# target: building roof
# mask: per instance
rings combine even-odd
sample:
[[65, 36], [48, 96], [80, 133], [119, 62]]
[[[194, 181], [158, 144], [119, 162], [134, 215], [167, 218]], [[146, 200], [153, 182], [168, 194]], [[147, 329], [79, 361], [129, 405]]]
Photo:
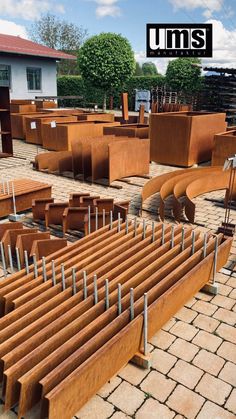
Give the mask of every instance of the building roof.
[[57, 60], [64, 59], [77, 59], [74, 55], [64, 53], [64, 52], [56, 50], [22, 38], [18, 36], [14, 36], [10, 35], [0, 34], [0, 52], [10, 53], [15, 54], [35, 56], [39, 57], [52, 58]]

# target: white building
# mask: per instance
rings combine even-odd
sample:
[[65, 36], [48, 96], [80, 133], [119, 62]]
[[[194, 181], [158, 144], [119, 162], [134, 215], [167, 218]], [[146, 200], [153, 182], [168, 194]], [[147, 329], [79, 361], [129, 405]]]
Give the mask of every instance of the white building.
[[76, 59], [76, 57], [41, 45], [28, 40], [23, 39], [19, 36], [15, 36], [0, 34], [0, 86], [9, 86], [11, 99], [33, 99], [37, 96], [57, 96], [56, 61], [63, 59]]

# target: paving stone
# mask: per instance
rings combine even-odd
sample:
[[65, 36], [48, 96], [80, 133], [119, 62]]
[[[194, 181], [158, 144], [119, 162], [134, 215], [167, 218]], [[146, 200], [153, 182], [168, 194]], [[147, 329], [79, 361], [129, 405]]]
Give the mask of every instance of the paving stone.
[[104, 401], [101, 397], [96, 395], [78, 412], [77, 412], [75, 416], [79, 419], [106, 419], [111, 416], [114, 410], [114, 406], [106, 401]]
[[194, 319], [193, 324], [193, 325], [208, 332], [212, 332], [216, 330], [220, 323], [219, 321], [203, 314], [200, 314]]
[[232, 412], [236, 415], [236, 389], [233, 389], [233, 390], [228, 399], [226, 403], [225, 408], [226, 408]]
[[173, 318], [169, 320], [162, 328], [162, 330], [169, 331], [176, 322], [177, 321]]
[[224, 366], [219, 375], [220, 376], [218, 377], [227, 382], [235, 387], [236, 387], [236, 365], [231, 362], [227, 362]]
[[159, 349], [155, 349], [152, 353], [152, 362], [151, 360], [152, 368], [153, 368], [166, 375], [173, 366], [176, 363], [177, 359], [176, 357], [164, 351]]
[[235, 419], [233, 415], [229, 412], [215, 404], [207, 400], [197, 417], [197, 419]]
[[141, 391], [127, 382], [123, 381], [113, 393], [109, 396], [108, 401], [114, 405], [125, 413], [129, 415], [133, 415], [138, 408], [140, 407], [143, 402], [145, 398], [145, 394]]
[[190, 309], [185, 307], [182, 307], [175, 315], [176, 318], [185, 322], [190, 323], [194, 320], [193, 319], [197, 316], [197, 313]]
[[183, 386], [179, 384], [169, 398], [166, 404], [172, 409], [176, 411], [185, 417], [190, 419], [195, 418], [197, 414], [201, 408], [204, 402], [204, 398]]
[[195, 390], [195, 391], [199, 392], [202, 396], [220, 405], [223, 405], [230, 392], [232, 388], [230, 385], [219, 379], [207, 373], [206, 373], [198, 384]]
[[191, 343], [179, 338], [177, 338], [167, 351], [170, 352], [170, 353], [188, 362], [190, 362], [194, 357], [199, 350], [199, 348]]
[[230, 298], [236, 300], [236, 289], [233, 289], [231, 293], [229, 295]]
[[195, 310], [200, 313], [210, 316], [214, 313], [217, 309], [214, 305], [208, 302], [199, 300], [193, 305], [192, 309]]
[[217, 354], [224, 358], [225, 359], [232, 362], [236, 364], [236, 345], [233, 344], [229, 342], [226, 341], [222, 343], [217, 352]]
[[200, 300], [208, 302], [214, 297], [212, 295], [207, 293], [203, 291], [199, 291], [199, 293], [198, 291], [195, 297], [198, 299], [196, 301]]
[[178, 321], [170, 330], [171, 333], [175, 335], [188, 341], [192, 340], [195, 335], [197, 334], [198, 330], [198, 329], [193, 326], [188, 324], [181, 321]]
[[175, 415], [176, 414], [172, 411], [166, 406], [151, 398], [149, 398], [142, 406], [137, 412], [135, 416], [135, 419], [159, 419], [157, 418], [164, 419], [172, 419]]
[[107, 398], [112, 391], [120, 384], [122, 380], [118, 377], [117, 376], [110, 379], [108, 383], [107, 383], [99, 390], [98, 395], [99, 395], [104, 398]]
[[116, 411], [112, 416], [111, 418], [114, 419], [124, 419], [131, 418], [131, 417], [127, 415], [120, 411]]
[[171, 370], [168, 375], [171, 378], [191, 389], [193, 389], [196, 385], [202, 376], [203, 375], [203, 371], [196, 367], [182, 360], [179, 360], [176, 364]]
[[198, 367], [211, 374], [217, 376], [219, 372], [222, 368], [225, 363], [225, 360], [218, 356], [212, 353], [205, 350], [201, 350], [196, 356], [193, 361], [193, 364]]
[[227, 285], [222, 284], [218, 284], [218, 292], [219, 294], [224, 296], [228, 296], [232, 290], [232, 287], [231, 287]]
[[141, 384], [141, 389], [148, 394], [153, 396], [153, 397], [161, 402], [164, 402], [173, 390], [176, 384], [177, 383], [160, 373], [155, 371], [151, 371], [150, 373]]
[[155, 334], [155, 335], [150, 341], [153, 345], [162, 349], [166, 349], [173, 343], [176, 338], [176, 337], [167, 332], [163, 330], [160, 330], [159, 332]]
[[228, 276], [221, 273], [217, 273], [216, 278], [216, 282], [219, 283], [225, 284], [229, 279], [229, 277]]
[[229, 310], [227, 310], [223, 308], [220, 308], [214, 313], [213, 317], [221, 321], [234, 326], [236, 325], [236, 313], [233, 312]]
[[119, 375], [120, 377], [134, 385], [139, 385], [140, 383], [146, 376], [149, 372], [149, 370], [141, 368], [131, 363], [129, 363], [120, 371]]
[[226, 324], [222, 323], [217, 329], [216, 331], [218, 335], [224, 339], [236, 344], [236, 328], [233, 327]]
[[222, 339], [217, 336], [216, 336], [204, 331], [199, 331], [199, 332], [194, 338], [192, 342], [193, 343], [199, 346], [212, 352], [215, 352], [220, 345], [222, 341]]
[[218, 294], [213, 298], [211, 302], [216, 305], [227, 309], [231, 309], [235, 303], [235, 301], [230, 298]]
[[196, 298], [193, 297], [189, 300], [188, 301], [185, 305], [185, 307], [191, 308], [196, 301]]
[[233, 277], [228, 278], [227, 285], [233, 288], [236, 288], [236, 277], [233, 276]]

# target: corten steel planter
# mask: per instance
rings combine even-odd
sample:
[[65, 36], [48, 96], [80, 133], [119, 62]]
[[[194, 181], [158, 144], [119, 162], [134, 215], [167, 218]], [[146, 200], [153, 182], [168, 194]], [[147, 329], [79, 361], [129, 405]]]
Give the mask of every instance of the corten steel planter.
[[[8, 410], [18, 402], [18, 417], [24, 417], [27, 411], [41, 400], [41, 418], [54, 419], [58, 418], [69, 419], [113, 376], [138, 352], [143, 352], [144, 337], [143, 296], [147, 292], [147, 338], [149, 339], [198, 291], [211, 279], [214, 271], [214, 260], [215, 238], [209, 234], [204, 252], [204, 237], [195, 231], [194, 250], [192, 246], [192, 229], [186, 228], [183, 242], [181, 225], [175, 227], [173, 247], [171, 243], [171, 226], [166, 224], [164, 237], [162, 241], [162, 224], [157, 224], [153, 230], [148, 225], [144, 231], [143, 226], [123, 223], [118, 230], [118, 223], [114, 221], [112, 226], [105, 226], [68, 247], [46, 257], [45, 264], [47, 280], [44, 280], [41, 260], [37, 262], [38, 275], [35, 279], [33, 264], [29, 268], [30, 272], [27, 276], [24, 269], [0, 282], [0, 311], [3, 316], [0, 320], [0, 352], [1, 366], [0, 377], [3, 381], [4, 409]], [[215, 267], [217, 271], [226, 264], [233, 238], [225, 240], [219, 234], [218, 239], [219, 246]], [[131, 317], [130, 288], [134, 289], [133, 320]], [[118, 313], [118, 284], [121, 284], [121, 311]], [[61, 268], [63, 262], [65, 282], [63, 287]], [[94, 273], [97, 275], [96, 285], [97, 299], [95, 299]], [[109, 290], [105, 289], [104, 282], [108, 278]], [[86, 286], [82, 270], [86, 271]], [[56, 268], [52, 272], [52, 259]], [[75, 278], [72, 268], [77, 272]]]
[[54, 109], [58, 107], [56, 102], [54, 101], [39, 100], [35, 100], [35, 102], [37, 110], [42, 109], [50, 109], [54, 108]]
[[126, 124], [116, 127], [104, 127], [104, 135], [111, 135], [129, 137], [136, 137], [144, 139], [144, 138], [148, 138], [149, 134], [149, 125], [145, 124]]
[[[122, 118], [124, 117], [120, 116], [115, 116], [115, 120], [116, 122], [120, 122], [122, 124], [139, 124], [139, 116], [134, 115], [130, 115], [127, 121]], [[144, 124], [148, 124], [148, 117], [145, 116], [144, 119]]]
[[24, 113], [35, 112], [37, 111], [36, 106], [35, 104], [15, 104], [11, 103], [10, 106], [10, 112], [13, 113]]
[[12, 138], [23, 139], [25, 139], [26, 132], [25, 121], [26, 117], [36, 117], [41, 115], [45, 115], [45, 113], [43, 112], [32, 112], [30, 113], [21, 114], [15, 113], [11, 113], [11, 120], [12, 134]]
[[225, 113], [188, 112], [174, 112], [170, 113], [151, 114], [150, 119], [151, 160], [158, 163], [179, 166], [188, 167], [194, 164], [210, 160], [213, 147], [213, 141], [214, 135], [225, 130], [226, 126], [225, 119]]
[[88, 112], [90, 113], [83, 113], [78, 115], [78, 120], [94, 121], [113, 122], [114, 122], [114, 114], [112, 113], [100, 113], [96, 112], [92, 113]]
[[229, 131], [214, 135], [214, 139], [212, 157], [212, 165], [214, 166], [218, 165], [223, 166], [226, 159], [235, 155], [236, 153], [236, 130], [231, 130], [233, 131]]
[[89, 137], [99, 137], [103, 135], [103, 130], [104, 126], [108, 126], [119, 125], [119, 122], [89, 121], [79, 121], [75, 123], [61, 124], [57, 126], [57, 142], [55, 145], [55, 151], [72, 150], [72, 143], [79, 140], [80, 138]]

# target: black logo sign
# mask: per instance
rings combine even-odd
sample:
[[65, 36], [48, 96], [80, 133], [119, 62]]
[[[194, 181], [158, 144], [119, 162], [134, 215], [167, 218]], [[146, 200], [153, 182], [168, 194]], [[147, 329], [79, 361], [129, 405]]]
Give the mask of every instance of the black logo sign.
[[157, 57], [212, 57], [212, 24], [147, 24], [147, 51], [146, 55], [153, 58]]

